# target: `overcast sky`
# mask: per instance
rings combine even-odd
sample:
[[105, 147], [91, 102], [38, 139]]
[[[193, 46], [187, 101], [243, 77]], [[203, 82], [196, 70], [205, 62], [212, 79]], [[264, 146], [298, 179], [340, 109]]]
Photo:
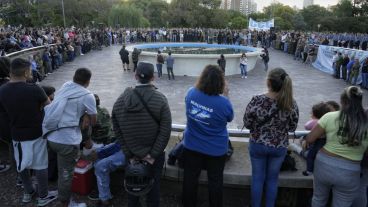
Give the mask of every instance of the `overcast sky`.
[[[303, 7], [303, 0], [256, 0], [255, 1], [257, 4], [257, 9], [258, 11], [262, 11], [264, 7], [269, 5], [274, 1], [276, 2], [277, 1], [283, 4], [288, 5], [292, 7], [295, 6], [300, 9], [304, 8]], [[317, 4], [326, 7], [329, 5], [336, 5], [338, 2], [338, 0], [314, 0], [314, 4]], [[166, 0], [167, 2], [171, 2], [171, 0]]]
[[[296, 6], [301, 9], [303, 6], [303, 0], [276, 0], [279, 2], [283, 4], [291, 6], [291, 7]], [[314, 0], [314, 4], [317, 4], [326, 7], [329, 5], [336, 5], [338, 2], [338, 0]], [[270, 5], [273, 1], [274, 0], [256, 0], [254, 1], [258, 4], [257, 9], [258, 11], [262, 11], [263, 7]]]

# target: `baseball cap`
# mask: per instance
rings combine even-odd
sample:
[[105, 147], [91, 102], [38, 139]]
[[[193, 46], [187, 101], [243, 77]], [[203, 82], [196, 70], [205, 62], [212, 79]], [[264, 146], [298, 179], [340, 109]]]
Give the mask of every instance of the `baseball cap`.
[[154, 65], [152, 63], [144, 62], [139, 62], [137, 67], [136, 74], [140, 79], [144, 79], [147, 80], [151, 79], [154, 75]]

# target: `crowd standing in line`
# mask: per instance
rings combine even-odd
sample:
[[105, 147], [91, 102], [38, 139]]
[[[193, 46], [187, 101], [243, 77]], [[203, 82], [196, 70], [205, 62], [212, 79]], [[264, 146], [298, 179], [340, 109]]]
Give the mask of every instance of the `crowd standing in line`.
[[[3, 56], [0, 61], [1, 80], [3, 84], [0, 88], [0, 115], [1, 123], [10, 123], [1, 125], [1, 136], [12, 137], [17, 170], [23, 182], [24, 190], [22, 202], [29, 203], [37, 190], [33, 188], [28, 169], [34, 169], [38, 183], [37, 194], [37, 206], [44, 206], [58, 198], [64, 206], [86, 206], [71, 199], [71, 180], [80, 144], [84, 141], [84, 148], [96, 156], [107, 148], [93, 148], [92, 135], [87, 135], [87, 140], [83, 141], [82, 131], [96, 127], [98, 112], [98, 100], [88, 89], [92, 74], [86, 67], [76, 70], [73, 80], [65, 83], [51, 102], [53, 92], [47, 95], [42, 89], [33, 83], [26, 83], [39, 75], [34, 73], [38, 59], [33, 57], [28, 60], [16, 59], [10, 62]], [[108, 172], [125, 165], [130, 168], [150, 169], [148, 187], [136, 193], [136, 177], [132, 175], [126, 177], [125, 189], [129, 194], [128, 207], [140, 206], [139, 197], [146, 193], [148, 206], [159, 206], [160, 190], [160, 177], [165, 160], [164, 150], [170, 137], [171, 127], [171, 113], [166, 97], [154, 87], [154, 65], [138, 61], [138, 50], [135, 66], [135, 77], [138, 83], [135, 88], [127, 88], [117, 100], [112, 111], [112, 122], [116, 141], [112, 147], [118, 148], [119, 158], [108, 156], [102, 158], [117, 161]], [[313, 125], [306, 141], [311, 144], [324, 137], [326, 142], [316, 155], [313, 172], [315, 179], [312, 207], [326, 206], [330, 190], [333, 190], [333, 206], [349, 207], [354, 206], [364, 207], [367, 201], [364, 192], [367, 188], [367, 178], [366, 165], [363, 160], [368, 158], [364, 154], [368, 146], [368, 114], [362, 107], [363, 93], [358, 87], [352, 86], [345, 89], [341, 96], [341, 110], [324, 113]], [[184, 166], [183, 201], [185, 206], [196, 206], [198, 179], [199, 173], [204, 164], [209, 178], [209, 198], [211, 206], [222, 206], [222, 181], [225, 156], [228, 142], [227, 123], [233, 119], [233, 110], [224, 78], [225, 62], [220, 58], [217, 65], [210, 65], [205, 68], [195, 87], [188, 91], [185, 101], [186, 105], [187, 127], [184, 134]], [[268, 90], [265, 94], [254, 96], [246, 108], [243, 120], [245, 125], [251, 132], [249, 150], [252, 167], [251, 201], [253, 207], [261, 206], [262, 196], [265, 187], [266, 207], [274, 206], [277, 196], [278, 175], [288, 147], [288, 133], [296, 129], [299, 117], [298, 106], [293, 98], [292, 79], [283, 69], [278, 68], [269, 71], [266, 82]], [[108, 29], [100, 31], [107, 40], [107, 45], [141, 40], [210, 41], [205, 30], [195, 29], [184, 32], [154, 33], [149, 36], [131, 30], [122, 32], [123, 37], [115, 34], [113, 30]], [[48, 164], [46, 144], [57, 155], [58, 169], [58, 192], [48, 191], [47, 174]], [[105, 169], [104, 165], [97, 167], [104, 160], [94, 158], [98, 183], [99, 198], [101, 206], [110, 206], [112, 197], [104, 183], [109, 181], [108, 174], [101, 174], [101, 168]], [[267, 32], [254, 33], [248, 32], [246, 41], [241, 38], [239, 42], [264, 45], [265, 55], [268, 46], [277, 45], [278, 34], [274, 41]], [[284, 51], [297, 50], [296, 59], [303, 57], [302, 52], [306, 49], [288, 40], [289, 36], [282, 35], [280, 45]], [[234, 44], [234, 37], [231, 32], [218, 31], [216, 40], [220, 43]], [[168, 57], [164, 58], [159, 50], [156, 67], [162, 77], [162, 65], [166, 60], [168, 68], [175, 62]], [[350, 75], [346, 72], [345, 79], [355, 78], [356, 61], [351, 64]], [[66, 46], [68, 50], [67, 57], [73, 60], [75, 52], [70, 41]], [[32, 47], [32, 38], [24, 38], [20, 47]], [[349, 61], [343, 58], [341, 71], [349, 71]], [[127, 64], [125, 51], [123, 47], [122, 57], [123, 65]], [[46, 68], [52, 67], [52, 62], [45, 57]], [[320, 35], [309, 41], [325, 37], [324, 44], [329, 36]], [[351, 44], [363, 48], [365, 42]], [[59, 56], [55, 56], [55, 67], [58, 67]], [[343, 47], [347, 40], [337, 40]], [[314, 56], [307, 47], [307, 56]], [[11, 49], [19, 49], [16, 43]], [[268, 61], [263, 57], [266, 69]], [[25, 106], [19, 103], [32, 103]], [[331, 44], [335, 44], [334, 35]]]

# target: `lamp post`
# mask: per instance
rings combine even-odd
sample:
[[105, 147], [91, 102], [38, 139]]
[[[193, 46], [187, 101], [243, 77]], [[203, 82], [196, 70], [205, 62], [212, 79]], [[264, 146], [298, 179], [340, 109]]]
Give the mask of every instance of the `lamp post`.
[[66, 26], [65, 15], [64, 4], [64, 0], [61, 0], [62, 8], [63, 19], [64, 29]]
[[321, 24], [316, 25], [318, 26], [318, 32], [319, 32], [321, 25]]

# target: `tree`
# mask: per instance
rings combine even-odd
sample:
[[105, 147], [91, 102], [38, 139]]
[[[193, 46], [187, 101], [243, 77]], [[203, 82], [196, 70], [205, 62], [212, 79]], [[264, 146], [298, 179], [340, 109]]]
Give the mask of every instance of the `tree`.
[[323, 19], [327, 17], [333, 16], [332, 13], [325, 8], [318, 5], [312, 5], [305, 8], [300, 11], [300, 12], [303, 17], [305, 22], [307, 25], [307, 30], [316, 31], [318, 30], [318, 24], [321, 24], [322, 20]]
[[350, 0], [340, 0], [338, 4], [333, 7], [332, 8], [334, 14], [339, 17], [353, 17], [353, 11], [354, 9], [352, 4]]
[[109, 14], [109, 20], [108, 22], [110, 26], [115, 26], [119, 25], [122, 27], [145, 27], [150, 25], [143, 25], [148, 23], [148, 22], [143, 15], [142, 10], [138, 9], [132, 5], [126, 4], [119, 4], [113, 6]]
[[295, 14], [292, 19], [293, 28], [296, 30], [305, 30], [306, 26], [306, 24], [302, 15], [301, 16], [301, 12], [300, 14], [299, 12]]
[[155, 27], [159, 27], [166, 26], [168, 22], [168, 8], [169, 6], [167, 2], [162, 0], [133, 0], [129, 2], [129, 3], [137, 8], [142, 10], [143, 12], [144, 17], [151, 23], [151, 26]]
[[231, 22], [231, 28], [234, 29], [244, 29], [248, 27], [248, 20], [244, 17], [239, 16], [237, 17], [236, 17], [232, 19], [231, 18], [230, 24]]

